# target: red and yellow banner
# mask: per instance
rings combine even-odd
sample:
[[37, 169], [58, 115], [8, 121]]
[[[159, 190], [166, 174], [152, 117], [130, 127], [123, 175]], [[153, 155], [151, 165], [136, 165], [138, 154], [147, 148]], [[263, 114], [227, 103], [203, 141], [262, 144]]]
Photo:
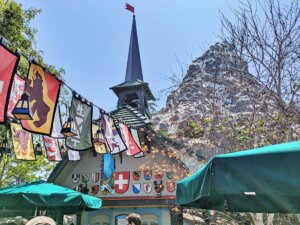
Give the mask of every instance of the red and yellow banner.
[[12, 138], [14, 151], [16, 155], [16, 158], [22, 160], [33, 160], [37, 159], [35, 157], [32, 139], [32, 135], [31, 133], [24, 130], [22, 128], [20, 124], [12, 123], [10, 124], [11, 128]]
[[22, 126], [25, 130], [37, 133], [49, 135], [51, 134], [53, 121], [57, 100], [59, 95], [60, 85], [60, 81], [53, 76], [49, 73], [43, 70], [43, 68], [35, 64], [31, 64], [29, 70], [26, 91], [30, 97], [30, 105], [32, 112], [33, 116], [33, 120], [21, 120]]
[[9, 98], [9, 94], [11, 87], [13, 79], [13, 76], [16, 70], [18, 64], [19, 58], [20, 57], [16, 55], [3, 46], [1, 44], [0, 47], [0, 123], [5, 123], [6, 121], [8, 102]]

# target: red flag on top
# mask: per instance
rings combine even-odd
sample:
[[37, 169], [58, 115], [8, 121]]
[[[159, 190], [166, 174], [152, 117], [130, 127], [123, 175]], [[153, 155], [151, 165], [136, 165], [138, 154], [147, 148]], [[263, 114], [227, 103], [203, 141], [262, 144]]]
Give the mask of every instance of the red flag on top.
[[134, 7], [127, 3], [126, 2], [126, 6], [125, 6], [127, 10], [132, 11], [130, 12], [134, 13]]

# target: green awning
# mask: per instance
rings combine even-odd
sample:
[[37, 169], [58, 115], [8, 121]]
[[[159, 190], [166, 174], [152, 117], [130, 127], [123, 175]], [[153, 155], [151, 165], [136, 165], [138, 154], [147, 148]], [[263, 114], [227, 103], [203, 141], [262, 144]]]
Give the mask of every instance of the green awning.
[[99, 209], [102, 205], [102, 200], [98, 198], [91, 196], [60, 186], [50, 183], [40, 181], [27, 184], [5, 188], [0, 189], [0, 208], [18, 208], [21, 206], [30, 208], [31, 207], [67, 207], [73, 207], [77, 209], [81, 208]]
[[226, 154], [218, 155], [214, 157], [202, 168], [192, 175], [177, 183], [177, 204], [183, 206], [218, 210], [223, 211], [227, 209], [232, 212], [257, 212], [280, 213], [300, 213], [300, 141], [275, 145], [243, 151]]

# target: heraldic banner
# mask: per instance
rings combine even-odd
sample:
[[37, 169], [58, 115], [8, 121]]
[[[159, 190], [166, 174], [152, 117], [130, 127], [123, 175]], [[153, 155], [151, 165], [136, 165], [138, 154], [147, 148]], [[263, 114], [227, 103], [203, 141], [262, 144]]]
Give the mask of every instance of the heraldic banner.
[[57, 105], [54, 118], [52, 130], [51, 137], [56, 138], [64, 138], [66, 137], [62, 134], [60, 132], [62, 128], [60, 117], [60, 108], [58, 103]]
[[25, 80], [24, 79], [17, 75], [15, 75], [11, 90], [10, 95], [9, 103], [7, 113], [8, 117], [13, 118], [14, 118], [12, 112], [14, 108], [24, 91], [25, 84]]
[[30, 106], [32, 110], [33, 116], [33, 120], [21, 120], [22, 126], [25, 130], [30, 131], [37, 133], [43, 134], [50, 135], [52, 130], [52, 126], [56, 105], [58, 99], [60, 87], [60, 81], [50, 74], [43, 70], [41, 66], [35, 64], [31, 64], [29, 70], [26, 91], [30, 96]]
[[19, 57], [4, 47], [4, 46], [0, 45], [0, 123], [5, 123], [6, 121], [7, 111], [9, 96], [10, 91], [13, 80], [14, 74], [16, 70], [19, 59]]
[[12, 123], [9, 125], [11, 126], [11, 130], [13, 145], [14, 151], [16, 155], [16, 158], [22, 160], [36, 160], [34, 150], [33, 148], [32, 135], [31, 133], [24, 130], [22, 128], [20, 124]]
[[73, 118], [74, 123], [76, 128], [78, 132], [78, 135], [73, 137], [67, 137], [66, 139], [66, 143], [67, 147], [73, 150], [84, 150], [88, 149], [92, 147], [92, 107], [89, 105], [85, 103], [75, 96], [77, 94], [74, 94], [72, 100], [71, 108], [70, 113], [70, 117]]
[[119, 123], [120, 130], [124, 141], [125, 141], [126, 144], [128, 149], [126, 154], [130, 156], [135, 155], [142, 151], [140, 149], [131, 135], [131, 134], [128, 128], [125, 124]]
[[111, 154], [116, 154], [120, 152], [124, 151], [127, 149], [125, 144], [122, 139], [114, 123], [113, 118], [110, 117], [104, 114], [101, 114], [102, 121], [104, 133], [108, 146], [110, 150]]
[[[106, 146], [106, 142], [104, 137], [102, 133], [102, 132], [97, 134], [98, 135], [97, 140], [98, 143], [96, 144], [94, 144], [94, 148], [96, 152], [100, 154], [104, 154], [107, 153]], [[92, 133], [95, 134], [96, 134], [98, 130], [99, 128], [99, 126], [95, 124], [92, 124]]]
[[114, 183], [113, 176], [115, 168], [115, 164], [114, 157], [109, 153], [103, 155], [103, 171], [101, 183], [102, 194], [109, 192], [111, 194], [113, 194], [114, 191], [113, 190]]
[[54, 138], [46, 136], [43, 137], [46, 150], [47, 154], [47, 157], [49, 161], [61, 161], [62, 159], [60, 152], [58, 140]]

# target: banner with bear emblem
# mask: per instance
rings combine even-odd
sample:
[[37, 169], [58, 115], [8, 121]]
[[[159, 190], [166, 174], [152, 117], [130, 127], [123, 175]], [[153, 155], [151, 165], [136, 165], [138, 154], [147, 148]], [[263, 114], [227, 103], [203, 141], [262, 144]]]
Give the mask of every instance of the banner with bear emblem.
[[33, 120], [21, 120], [22, 126], [25, 130], [32, 132], [49, 135], [51, 134], [53, 121], [57, 102], [59, 94], [61, 82], [51, 74], [47, 72], [40, 66], [36, 64], [31, 64], [29, 68], [28, 78], [27, 78], [25, 91], [30, 97], [30, 105], [32, 112]]

